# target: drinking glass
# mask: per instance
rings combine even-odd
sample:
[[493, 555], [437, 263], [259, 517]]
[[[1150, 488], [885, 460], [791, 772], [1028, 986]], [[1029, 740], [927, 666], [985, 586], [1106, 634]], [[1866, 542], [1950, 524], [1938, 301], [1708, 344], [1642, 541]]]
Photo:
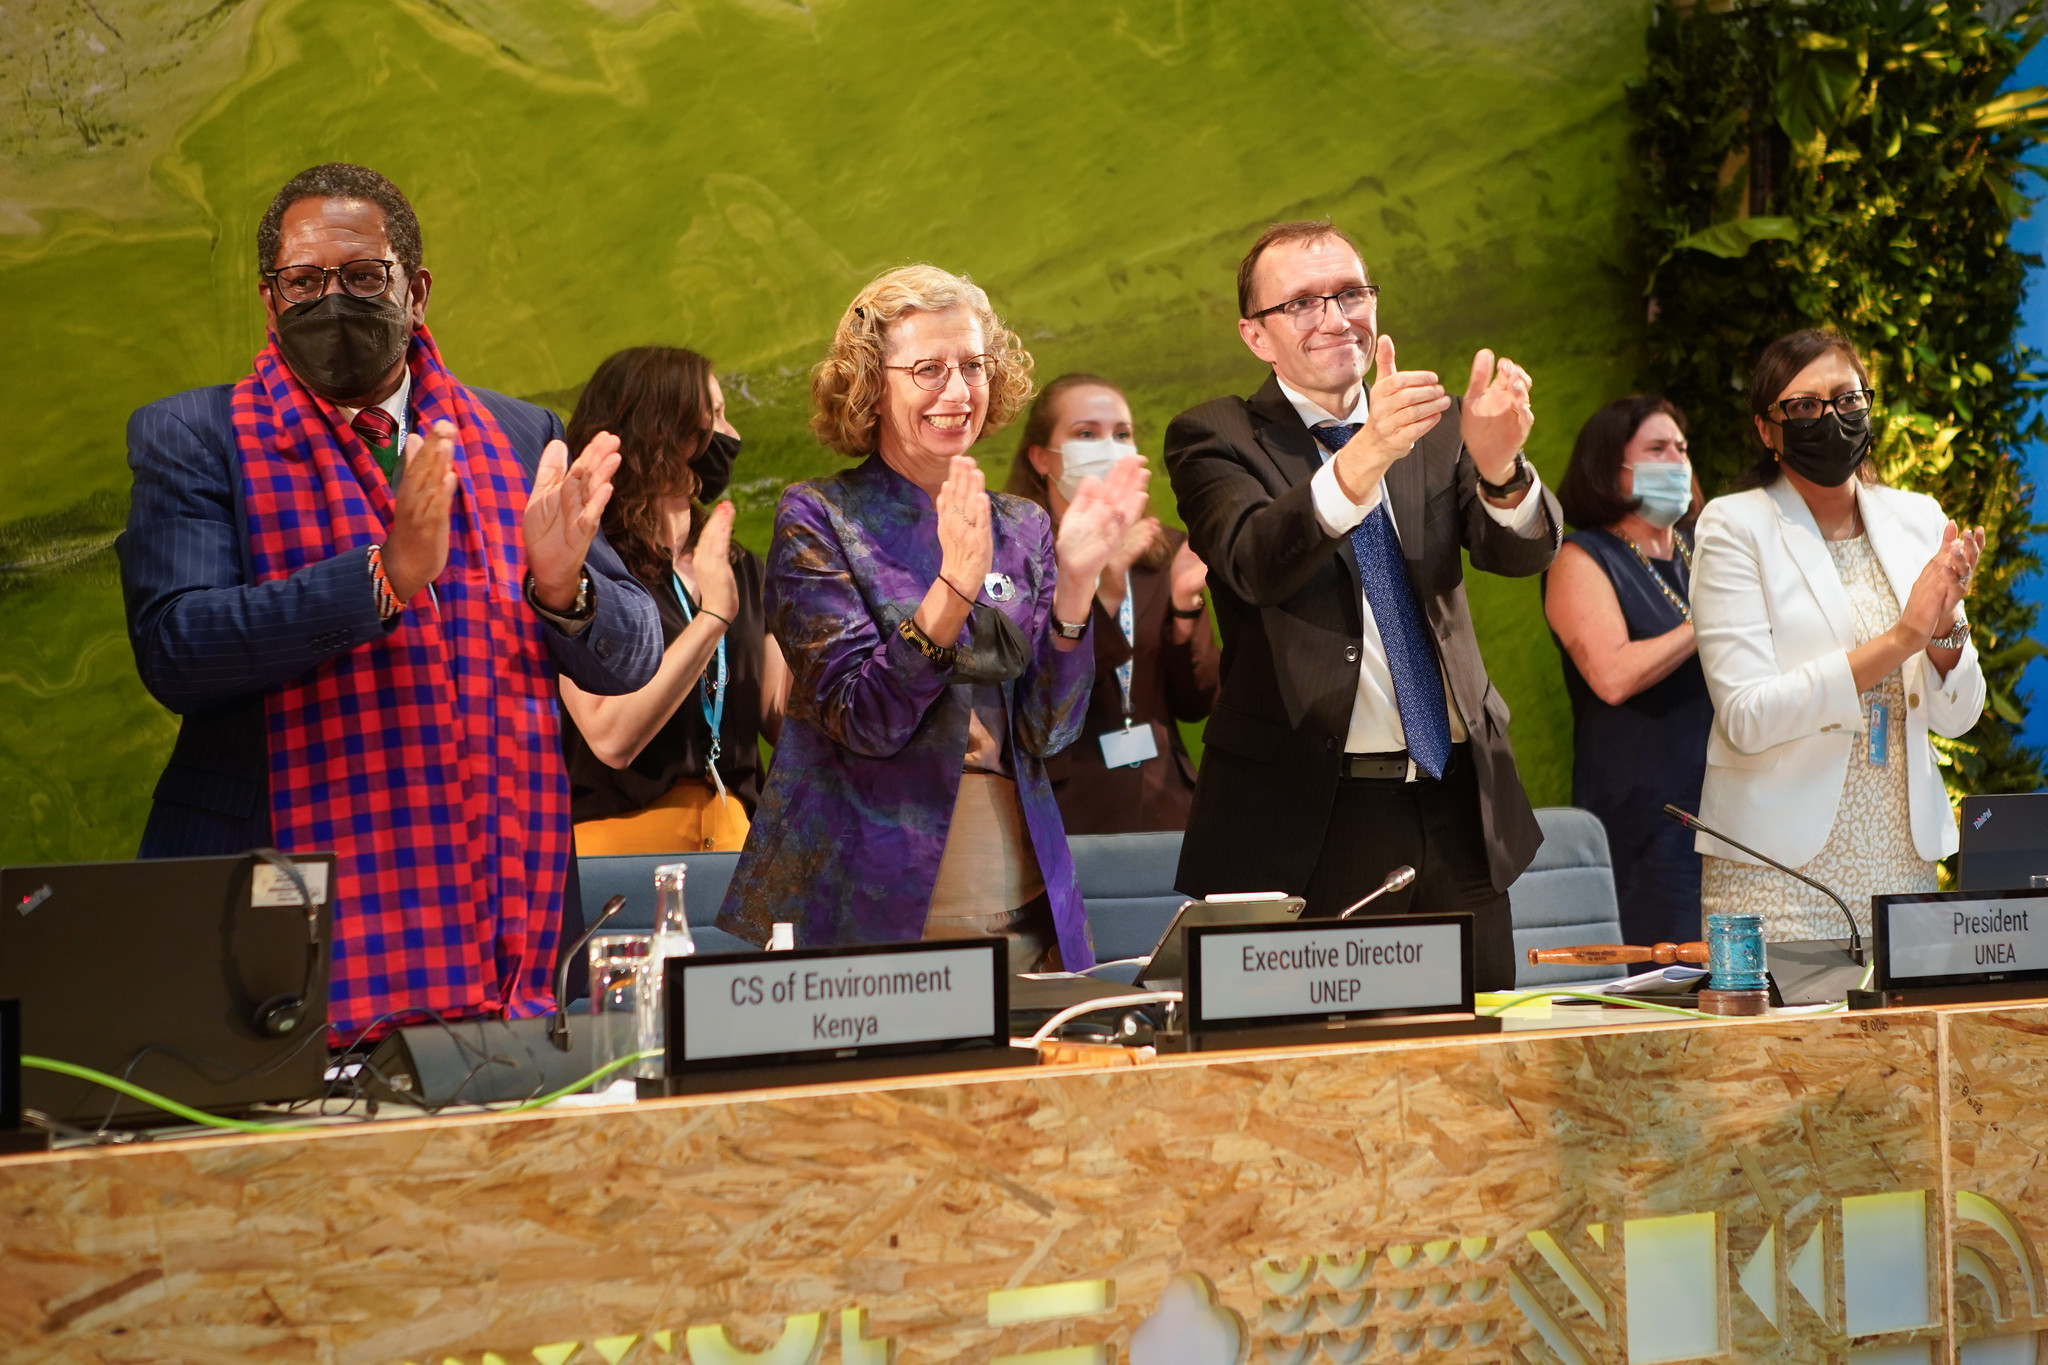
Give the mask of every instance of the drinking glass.
[[[642, 931], [597, 934], [589, 942], [590, 1009], [592, 1036], [591, 1062], [593, 1071], [640, 1050], [642, 998], [651, 991], [653, 936]], [[621, 1079], [659, 1074], [659, 1059], [647, 1059], [601, 1076], [592, 1087], [602, 1091]]]

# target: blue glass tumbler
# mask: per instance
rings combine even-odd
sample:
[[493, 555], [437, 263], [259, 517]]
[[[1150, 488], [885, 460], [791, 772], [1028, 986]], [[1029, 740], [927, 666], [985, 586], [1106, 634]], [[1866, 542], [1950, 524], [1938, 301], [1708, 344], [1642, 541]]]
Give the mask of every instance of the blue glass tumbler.
[[1756, 914], [1726, 913], [1708, 915], [1709, 964], [1711, 988], [1718, 991], [1764, 990], [1767, 984], [1761, 916]]

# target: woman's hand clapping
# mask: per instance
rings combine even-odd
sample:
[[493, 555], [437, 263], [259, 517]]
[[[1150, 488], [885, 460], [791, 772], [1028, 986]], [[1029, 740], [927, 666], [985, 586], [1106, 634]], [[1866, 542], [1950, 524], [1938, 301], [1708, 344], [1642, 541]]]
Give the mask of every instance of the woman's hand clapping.
[[1128, 456], [1116, 462], [1105, 479], [1085, 478], [1069, 503], [1059, 525], [1055, 547], [1058, 576], [1054, 600], [1054, 613], [1065, 622], [1085, 621], [1100, 573], [1124, 544], [1128, 531], [1145, 517], [1146, 491], [1151, 471], [1142, 457]]
[[698, 599], [704, 612], [728, 624], [735, 618], [739, 604], [738, 589], [730, 555], [731, 535], [736, 512], [733, 502], [725, 501], [712, 510], [706, 520], [690, 558], [690, 566]]
[[949, 473], [935, 503], [941, 552], [941, 573], [959, 592], [970, 597], [979, 592], [993, 562], [992, 515], [983, 473], [970, 456], [956, 456], [951, 459]]
[[1903, 606], [1897, 628], [1905, 635], [1913, 653], [1928, 647], [1931, 640], [1949, 633], [1959, 606], [1967, 596], [1984, 541], [1983, 528], [1960, 532], [1952, 520], [1944, 528], [1941, 546], [1918, 575]]

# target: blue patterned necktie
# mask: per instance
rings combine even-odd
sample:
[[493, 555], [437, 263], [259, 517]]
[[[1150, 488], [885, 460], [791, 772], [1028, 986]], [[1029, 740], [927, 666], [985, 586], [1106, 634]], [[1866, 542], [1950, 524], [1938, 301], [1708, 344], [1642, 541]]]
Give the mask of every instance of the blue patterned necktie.
[[[1398, 709], [1410, 758], [1433, 779], [1441, 779], [1452, 746], [1440, 665], [1410, 579], [1384, 496], [1350, 534], [1360, 572], [1364, 594], [1372, 609], [1394, 685]], [[1362, 428], [1362, 424], [1333, 424], [1315, 428], [1313, 434], [1334, 454]]]

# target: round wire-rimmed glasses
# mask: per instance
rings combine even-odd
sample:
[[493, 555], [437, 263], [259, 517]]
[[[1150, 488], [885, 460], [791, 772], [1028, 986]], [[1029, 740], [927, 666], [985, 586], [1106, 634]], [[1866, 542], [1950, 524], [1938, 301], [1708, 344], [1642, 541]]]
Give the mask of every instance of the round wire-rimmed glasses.
[[957, 370], [965, 383], [976, 388], [986, 386], [997, 362], [993, 356], [984, 354], [969, 357], [955, 364], [931, 358], [918, 360], [908, 365], [884, 365], [884, 369], [908, 372], [916, 385], [928, 391], [939, 392], [947, 386], [952, 372]]
[[389, 287], [396, 261], [381, 259], [358, 259], [331, 268], [308, 264], [287, 266], [263, 274], [274, 290], [287, 302], [300, 303], [319, 298], [326, 292], [329, 279], [338, 277], [346, 293], [359, 298], [372, 298], [383, 294]]

